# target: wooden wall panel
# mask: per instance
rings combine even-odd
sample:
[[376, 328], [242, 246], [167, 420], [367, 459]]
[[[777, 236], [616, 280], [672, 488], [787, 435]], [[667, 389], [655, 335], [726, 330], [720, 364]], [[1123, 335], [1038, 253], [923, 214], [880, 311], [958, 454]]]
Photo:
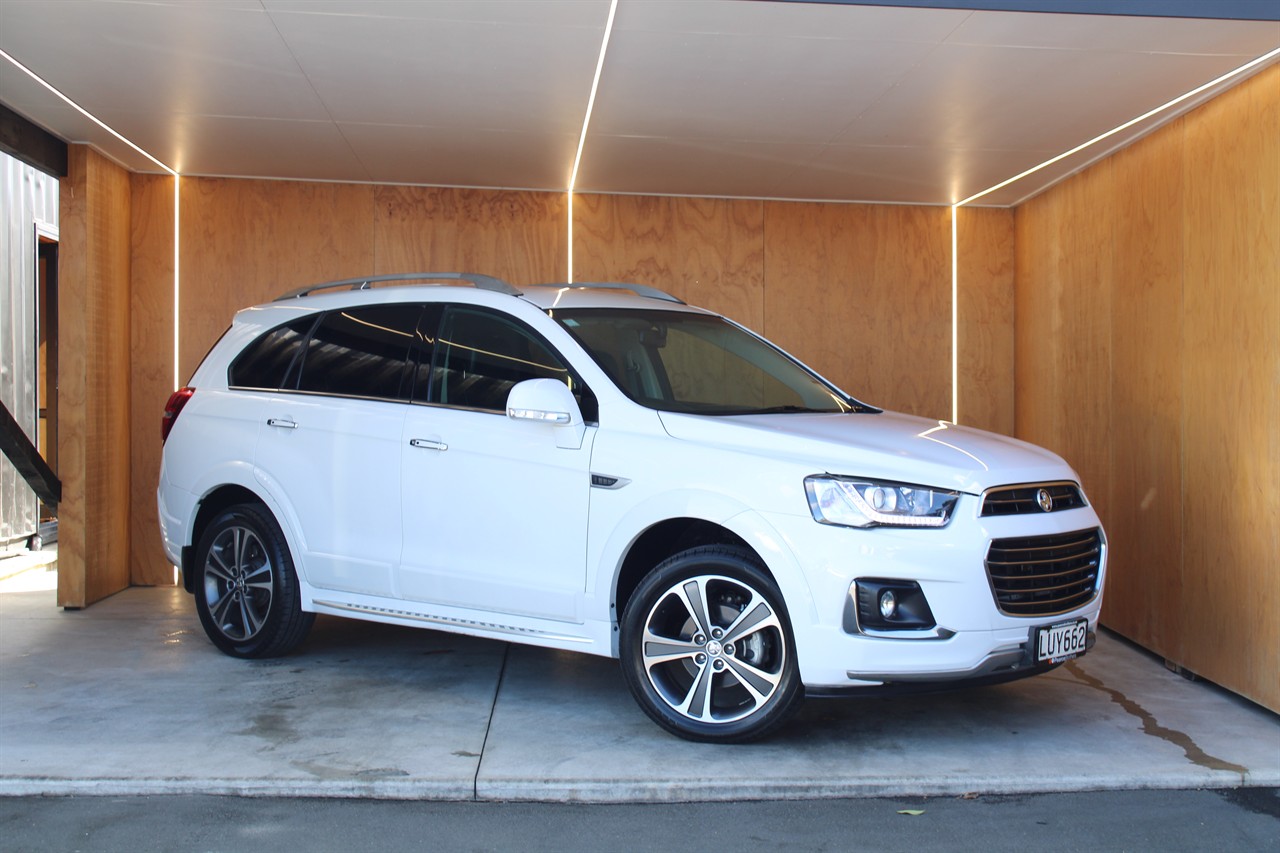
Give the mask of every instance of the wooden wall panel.
[[950, 365], [950, 216], [948, 208], [907, 206], [770, 202], [765, 204], [765, 334], [850, 393], [871, 404], [932, 418], [951, 418]]
[[303, 285], [367, 274], [374, 268], [372, 186], [363, 185], [199, 178], [181, 180], [180, 381], [185, 382], [207, 351], [228, 326], [236, 310], [276, 298], [283, 293]]
[[1280, 67], [1270, 68], [1111, 158], [1021, 206], [1016, 213], [1016, 423], [1019, 436], [1057, 449], [1078, 467], [1108, 529], [1112, 555], [1104, 622], [1181, 666], [1280, 712], [1280, 500], [1280, 237]]
[[1280, 67], [1274, 67], [1187, 116], [1183, 176], [1185, 183], [1185, 310], [1183, 376], [1184, 539], [1185, 545], [1183, 632], [1179, 663], [1280, 712], [1280, 418]]
[[130, 488], [129, 445], [130, 366], [129, 361], [130, 199], [128, 173], [86, 146], [72, 145], [69, 151], [68, 175], [61, 183], [59, 307], [59, 474], [64, 487], [60, 508], [58, 605], [73, 608], [86, 606], [129, 585], [129, 510]]
[[959, 423], [1012, 436], [1015, 430], [1014, 383], [1014, 284], [1015, 280], [1014, 215], [1010, 209], [964, 208], [958, 212], [957, 235]]
[[764, 238], [763, 205], [761, 201], [664, 197], [581, 195], [574, 200], [575, 279], [579, 281], [628, 281], [659, 287], [688, 302], [723, 314], [756, 331], [764, 330]]
[[564, 194], [552, 193], [390, 186], [373, 188], [375, 208], [374, 269], [377, 273], [440, 271], [463, 271], [492, 275], [518, 285], [566, 280], [567, 202]]
[[131, 323], [131, 444], [130, 448], [131, 486], [131, 582], [135, 585], [160, 585], [173, 583], [173, 571], [160, 546], [155, 492], [159, 474], [161, 412], [174, 388], [173, 341], [173, 266], [174, 212], [173, 177], [135, 174], [131, 179], [132, 250]]
[[1111, 440], [1113, 444], [1111, 511], [1107, 520], [1112, 563], [1103, 617], [1110, 627], [1171, 659], [1178, 656], [1182, 567], [1180, 433], [1183, 306], [1182, 223], [1184, 212], [1181, 172], [1182, 128], [1175, 125], [1118, 153], [1112, 160], [1115, 188], [1112, 206], [1115, 231], [1115, 280], [1112, 308]]
[[1114, 279], [1112, 221], [1096, 212], [1110, 210], [1114, 198], [1110, 161], [1105, 161], [1019, 208], [1016, 214], [1016, 317], [1015, 418], [1018, 437], [1049, 448], [1063, 456], [1080, 476], [1089, 498], [1106, 521], [1109, 502], [1111, 466], [1110, 380], [1111, 376], [1111, 298]]

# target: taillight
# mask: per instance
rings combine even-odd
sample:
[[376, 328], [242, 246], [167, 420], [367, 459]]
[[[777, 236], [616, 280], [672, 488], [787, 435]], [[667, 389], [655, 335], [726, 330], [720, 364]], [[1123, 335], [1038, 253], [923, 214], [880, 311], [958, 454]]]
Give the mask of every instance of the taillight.
[[172, 393], [165, 407], [162, 420], [162, 444], [166, 441], [174, 424], [180, 413], [195, 391], [193, 387], [184, 387]]

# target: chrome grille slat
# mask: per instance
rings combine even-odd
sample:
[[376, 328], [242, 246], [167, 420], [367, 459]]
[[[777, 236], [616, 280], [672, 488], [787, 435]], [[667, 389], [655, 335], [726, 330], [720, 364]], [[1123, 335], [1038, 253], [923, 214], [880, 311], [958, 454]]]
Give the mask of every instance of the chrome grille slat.
[[1097, 529], [1044, 536], [999, 539], [993, 540], [988, 551], [986, 569], [997, 605], [1003, 614], [1016, 616], [1050, 616], [1076, 609], [1095, 598], [1101, 559], [1101, 533]]
[[[1035, 561], [1036, 564], [1041, 565], [1071, 561], [1078, 559], [1080, 555], [1075, 554], [1065, 556], [1040, 559]], [[1018, 566], [1027, 564], [1029, 561], [1024, 560], [1006, 561], [1000, 561], [988, 560], [988, 565]], [[1026, 549], [1029, 550], [1050, 550], [1048, 549]]]
[[1050, 483], [1028, 484], [991, 489], [984, 495], [981, 516], [989, 516], [1035, 514], [1044, 512], [1038, 503], [1037, 496], [1040, 489], [1046, 489], [1053, 498], [1052, 512], [1078, 508], [1086, 505], [1083, 496], [1075, 483]]

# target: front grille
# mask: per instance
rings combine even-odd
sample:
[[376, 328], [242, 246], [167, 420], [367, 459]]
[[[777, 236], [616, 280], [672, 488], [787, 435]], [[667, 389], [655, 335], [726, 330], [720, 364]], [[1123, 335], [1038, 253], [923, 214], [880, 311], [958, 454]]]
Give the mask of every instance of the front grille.
[[1051, 616], [1069, 611], [1088, 603], [1096, 595], [1101, 559], [1102, 544], [1100, 530], [1094, 529], [1058, 535], [997, 539], [992, 541], [986, 561], [987, 570], [998, 607], [1003, 614], [1014, 616]]
[[1085, 505], [1083, 497], [1078, 487], [1071, 483], [1053, 483], [1024, 485], [993, 489], [984, 494], [981, 516], [996, 516], [1041, 513], [1045, 511], [1039, 502], [1039, 491], [1046, 490], [1052, 501], [1050, 512], [1079, 508]]

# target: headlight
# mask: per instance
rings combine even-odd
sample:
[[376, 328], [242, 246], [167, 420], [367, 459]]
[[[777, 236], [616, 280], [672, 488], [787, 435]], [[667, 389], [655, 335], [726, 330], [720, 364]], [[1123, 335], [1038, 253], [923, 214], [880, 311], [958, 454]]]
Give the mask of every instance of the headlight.
[[919, 486], [860, 478], [816, 475], [805, 478], [805, 486], [812, 514], [816, 521], [827, 524], [865, 528], [879, 525], [910, 527], [941, 527], [947, 525], [958, 498], [958, 493]]

